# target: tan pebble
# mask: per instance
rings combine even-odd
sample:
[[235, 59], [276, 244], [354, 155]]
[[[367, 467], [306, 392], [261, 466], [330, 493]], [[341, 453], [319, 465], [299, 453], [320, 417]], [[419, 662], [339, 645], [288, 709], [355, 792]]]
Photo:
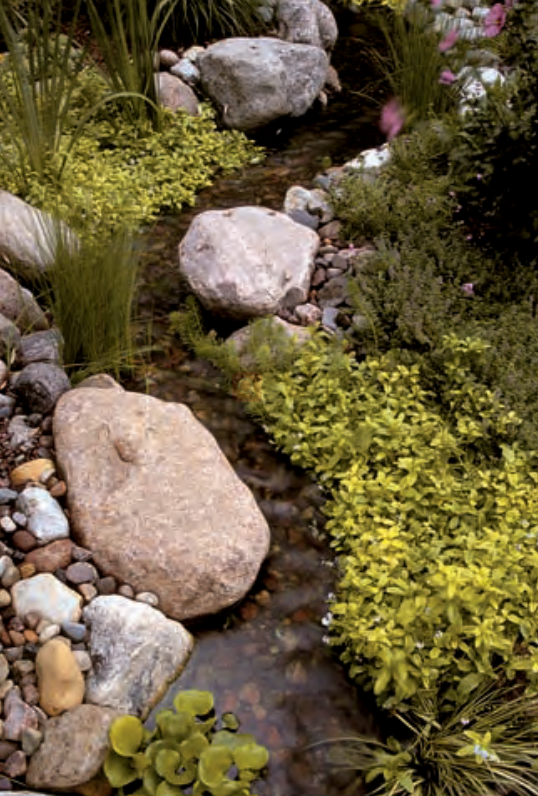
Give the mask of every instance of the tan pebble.
[[14, 686], [14, 682], [9, 678], [0, 684], [0, 700], [3, 700], [7, 694]]
[[35, 671], [35, 665], [33, 661], [27, 660], [22, 660], [14, 663], [13, 667], [16, 672], [22, 677]]
[[55, 498], [63, 497], [67, 491], [67, 487], [65, 481], [59, 481], [49, 489], [50, 494]]
[[11, 596], [9, 592], [5, 589], [0, 589], [0, 608], [2, 608], [6, 607], [11, 604]]
[[88, 583], [84, 583], [77, 586], [78, 590], [82, 595], [85, 601], [89, 602], [93, 599], [98, 595], [98, 591], [93, 584]]
[[253, 713], [255, 717], [258, 721], [262, 721], [266, 718], [267, 714], [267, 713], [266, 709], [259, 705], [257, 705], [253, 707]]
[[10, 638], [13, 645], [18, 647], [23, 646], [26, 642], [26, 640], [23, 633], [17, 632], [19, 631], [9, 630], [8, 633]]
[[53, 463], [50, 459], [34, 459], [18, 466], [10, 474], [10, 482], [13, 487], [23, 486], [29, 482], [34, 481], [43, 484], [55, 471], [55, 467]]
[[267, 607], [271, 601], [271, 597], [270, 593], [266, 590], [262, 590], [256, 595], [255, 599], [258, 604], [263, 607]]
[[21, 564], [18, 568], [20, 574], [23, 579], [29, 578], [36, 574], [36, 565], [30, 562], [29, 563], [25, 562], [25, 563]]
[[72, 543], [69, 539], [62, 539], [33, 550], [26, 556], [25, 563], [33, 563], [36, 567], [37, 571], [43, 573], [52, 573], [57, 569], [67, 567], [71, 561]]
[[118, 594], [127, 598], [134, 598], [134, 591], [132, 587], [128, 584], [122, 584], [118, 589]]
[[11, 640], [6, 629], [2, 626], [0, 628], [0, 643], [5, 647], [9, 647], [11, 644]]
[[59, 639], [52, 639], [43, 646], [39, 651], [36, 658], [36, 667], [40, 699], [39, 704], [49, 716], [56, 716], [83, 703], [85, 686], [84, 679], [72, 651]]
[[35, 644], [39, 643], [39, 638], [38, 634], [34, 631], [27, 628], [24, 632], [25, 640], [26, 638], [27, 643]]

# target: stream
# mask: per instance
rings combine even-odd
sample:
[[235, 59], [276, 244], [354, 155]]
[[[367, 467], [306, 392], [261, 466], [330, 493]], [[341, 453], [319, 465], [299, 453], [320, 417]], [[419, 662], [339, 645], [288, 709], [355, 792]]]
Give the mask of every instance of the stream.
[[[241, 731], [250, 733], [271, 752], [268, 775], [252, 788], [260, 796], [332, 796], [359, 793], [352, 772], [338, 772], [326, 762], [327, 746], [308, 752], [307, 745], [339, 736], [379, 732], [373, 700], [348, 681], [344, 670], [323, 639], [327, 631], [320, 621], [327, 612], [327, 598], [335, 584], [333, 557], [323, 533], [322, 494], [308, 476], [288, 463], [269, 441], [266, 434], [246, 415], [243, 403], [222, 391], [218, 372], [208, 363], [194, 358], [168, 331], [168, 316], [184, 298], [178, 276], [177, 247], [195, 214], [205, 210], [257, 204], [281, 211], [286, 190], [293, 185], [310, 186], [328, 158], [338, 166], [364, 150], [384, 142], [377, 126], [378, 110], [352, 93], [366, 84], [372, 68], [356, 37], [366, 32], [359, 16], [347, 13], [338, 18], [340, 33], [332, 61], [339, 73], [344, 91], [331, 97], [327, 109], [317, 108], [301, 119], [266, 133], [267, 158], [261, 164], [249, 167], [227, 179], [220, 179], [198, 196], [195, 208], [185, 209], [179, 216], [160, 219], [147, 235], [138, 313], [146, 326], [146, 342], [157, 347], [146, 370], [125, 387], [163, 399], [186, 404], [214, 436], [237, 474], [251, 489], [272, 531], [271, 549], [252, 590], [240, 604], [223, 613], [188, 627], [195, 637], [195, 649], [183, 674], [150, 716], [148, 724], [153, 727], [156, 711], [171, 706], [176, 690], [192, 688], [213, 691], [217, 714], [232, 710], [241, 722]], [[232, 332], [238, 325], [217, 323], [219, 334]]]

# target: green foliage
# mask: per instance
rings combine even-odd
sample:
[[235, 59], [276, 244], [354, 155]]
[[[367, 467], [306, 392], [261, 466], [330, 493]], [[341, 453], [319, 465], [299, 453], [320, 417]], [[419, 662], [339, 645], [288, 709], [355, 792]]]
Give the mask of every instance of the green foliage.
[[178, 693], [174, 699], [175, 710], [163, 710], [156, 717], [157, 728], [151, 732], [144, 729], [140, 720], [133, 716], [120, 717], [112, 723], [109, 735], [111, 747], [104, 764], [104, 771], [111, 785], [122, 794], [124, 786], [139, 783], [136, 793], [142, 796], [167, 796], [191, 793], [196, 796], [249, 796], [251, 782], [258, 778], [268, 762], [269, 754], [266, 748], [257, 744], [252, 735], [235, 732], [240, 724], [232, 714], [225, 714], [218, 730], [212, 694], [204, 691], [189, 690]]
[[443, 353], [444, 381], [437, 394], [424, 391], [420, 366], [404, 367], [387, 355], [358, 363], [343, 350], [336, 356], [316, 339], [302, 347], [292, 370], [275, 379], [263, 378], [263, 401], [275, 442], [295, 463], [312, 471], [333, 494], [327, 527], [340, 558], [342, 575], [332, 613], [332, 639], [354, 678], [391, 704], [409, 698], [420, 688], [453, 685], [449, 697], [457, 700], [465, 686], [491, 674], [499, 661], [508, 677], [523, 669], [533, 683], [538, 672], [537, 623], [532, 585], [538, 573], [536, 510], [538, 497], [534, 457], [509, 444], [519, 419], [470, 375], [473, 360], [482, 358], [486, 345], [478, 340], [462, 340], [447, 336]]
[[[167, 26], [167, 34], [173, 41], [190, 42], [198, 42], [237, 36], [259, 35], [263, 30], [265, 26], [259, 12], [260, 0], [194, 0], [178, 0], [175, 10]], [[152, 9], [156, 4], [157, 0], [148, 0]]]
[[111, 371], [118, 377], [122, 369], [132, 364], [133, 354], [133, 308], [140, 253], [130, 231], [120, 227], [111, 235], [85, 236], [76, 244], [62, 233], [58, 222], [54, 221], [43, 231], [48, 251], [55, 252], [54, 262], [40, 277], [34, 277], [36, 290], [52, 312], [53, 317], [64, 338], [64, 363], [75, 381], [97, 372]]
[[[0, 139], [2, 143], [0, 154], [3, 169], [13, 173], [18, 182], [26, 189], [32, 179], [44, 180], [46, 173], [56, 180], [61, 175], [61, 163], [66, 161], [57, 157], [64, 146], [63, 137], [67, 127], [71, 100], [83, 62], [84, 52], [74, 55], [74, 37], [80, 9], [80, 0], [76, 1], [67, 35], [61, 33], [60, 9], [56, 10], [51, 0], [28, 0], [26, 11], [26, 27], [22, 30], [20, 20], [1, 4], [0, 9], [0, 32], [7, 44], [9, 55], [0, 66]], [[81, 124], [71, 130], [71, 142], [74, 143]], [[55, 168], [50, 165], [56, 156]]]
[[148, 120], [154, 129], [159, 129], [161, 121], [155, 82], [154, 61], [163, 29], [178, 0], [158, 0], [150, 16], [147, 0], [107, 0], [105, 21], [93, 0], [87, 0], [93, 32], [105, 62], [112, 91], [121, 96], [120, 102], [127, 121], [135, 125], [138, 131]]
[[461, 131], [457, 137], [452, 157], [454, 181], [465, 216], [472, 230], [478, 230], [500, 256], [510, 256], [525, 261], [536, 260], [538, 237], [538, 203], [534, 194], [521, 191], [521, 185], [538, 170], [538, 28], [535, 3], [531, 0], [522, 0], [509, 14], [507, 28], [508, 45], [517, 55], [517, 70], [505, 90], [497, 92], [497, 100], [493, 98], [475, 113], [466, 115]]
[[459, 796], [471, 792], [476, 796], [487, 796], [505, 790], [517, 796], [536, 796], [538, 792], [538, 726], [536, 722], [538, 698], [521, 694], [515, 687], [499, 687], [498, 683], [490, 681], [477, 689], [459, 707], [447, 706], [435, 692], [419, 691], [407, 712], [397, 712], [396, 717], [405, 726], [404, 739], [391, 737], [384, 745], [367, 737], [356, 736], [332, 739], [317, 745], [330, 744], [327, 758], [334, 766], [358, 771], [358, 781], [370, 784], [372, 794], [383, 796], [404, 796], [409, 793], [418, 796]]

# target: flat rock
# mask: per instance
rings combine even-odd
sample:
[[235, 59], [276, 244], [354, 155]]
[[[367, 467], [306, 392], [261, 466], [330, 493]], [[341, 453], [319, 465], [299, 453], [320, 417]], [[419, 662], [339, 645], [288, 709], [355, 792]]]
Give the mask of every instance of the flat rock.
[[13, 606], [17, 615], [21, 617], [32, 611], [39, 612], [43, 618], [60, 625], [69, 621], [77, 622], [80, 618], [81, 612], [82, 597], [67, 587], [51, 574], [46, 573], [22, 580], [14, 584], [12, 591]]
[[307, 300], [319, 239], [314, 231], [292, 221], [287, 215], [261, 207], [242, 207], [221, 211], [207, 211], [196, 216], [179, 246], [180, 271], [192, 290], [208, 310], [238, 318], [249, 318], [276, 314], [284, 303], [303, 303]]
[[26, 784], [35, 789], [43, 788], [55, 791], [69, 791], [85, 794], [84, 786], [98, 776], [109, 748], [108, 734], [111, 723], [119, 714], [114, 710], [94, 705], [83, 704], [55, 718], [50, 719], [45, 726], [43, 743], [30, 759], [26, 776]]
[[7, 271], [0, 269], [0, 313], [10, 320], [16, 323], [18, 327], [23, 333], [30, 330], [46, 330], [49, 326], [45, 316], [32, 294], [26, 289], [22, 288], [19, 284]]
[[35, 273], [43, 272], [53, 263], [59, 234], [63, 237], [65, 244], [75, 248], [78, 244], [76, 236], [65, 224], [58, 225], [50, 215], [34, 208], [19, 198], [4, 190], [0, 190], [0, 254], [9, 261], [28, 267]]
[[162, 105], [174, 112], [180, 109], [184, 110], [190, 115], [194, 116], [199, 115], [198, 101], [192, 89], [178, 76], [165, 72], [160, 72], [155, 75], [157, 94]]
[[168, 685], [176, 678], [185, 665], [193, 647], [193, 639], [183, 626], [167, 618], [161, 613], [150, 606], [116, 595], [96, 597], [84, 610], [84, 620], [91, 630], [89, 650], [94, 664], [94, 671], [87, 680], [86, 695], [87, 702], [113, 708], [124, 713], [139, 715], [144, 721], [152, 708], [164, 694]]
[[67, 482], [71, 529], [76, 542], [91, 550], [99, 570], [130, 584], [138, 592], [151, 591], [157, 595], [164, 614], [179, 620], [214, 613], [236, 603], [250, 588], [268, 551], [270, 531], [249, 489], [238, 478], [212, 436], [186, 406], [127, 391], [86, 389], [69, 391], [59, 401], [54, 414], [54, 433], [58, 465]]
[[46, 544], [69, 536], [69, 525], [66, 517], [60, 505], [50, 494], [47, 490], [36, 487], [28, 486], [20, 493], [15, 505], [27, 518], [27, 528], [41, 544]]
[[298, 44], [267, 37], [252, 38], [238, 37], [223, 40], [209, 46], [198, 58], [202, 88], [221, 112], [223, 123], [230, 128], [246, 131], [258, 129], [279, 118], [302, 116], [311, 106], [323, 87], [328, 72], [329, 60], [324, 51], [318, 47], [305, 44]]

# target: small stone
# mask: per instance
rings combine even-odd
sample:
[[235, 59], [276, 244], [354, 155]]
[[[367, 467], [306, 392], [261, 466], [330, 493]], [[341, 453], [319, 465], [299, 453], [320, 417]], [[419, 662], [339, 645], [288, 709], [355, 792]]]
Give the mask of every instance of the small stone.
[[22, 686], [22, 691], [25, 702], [33, 707], [37, 706], [39, 703], [40, 695], [38, 687], [33, 683], [27, 683]]
[[9, 692], [14, 686], [14, 682], [10, 679], [3, 681], [0, 685], [0, 700], [3, 700]]
[[22, 616], [31, 611], [39, 611], [45, 619], [49, 619], [51, 622], [60, 624], [65, 621], [78, 621], [80, 617], [82, 600], [78, 594], [61, 583], [51, 574], [40, 574], [20, 581], [13, 586], [12, 593], [13, 604], [17, 615]]
[[36, 571], [43, 573], [52, 573], [56, 570], [68, 567], [71, 561], [72, 555], [72, 542], [68, 539], [56, 541], [32, 551], [26, 556], [25, 563], [33, 563], [36, 567]]
[[28, 629], [24, 630], [24, 634], [27, 644], [36, 645], [39, 643], [39, 637], [35, 631]]
[[27, 755], [31, 757], [41, 744], [43, 739], [43, 734], [38, 730], [30, 728], [24, 730], [21, 736], [21, 741], [22, 751]]
[[13, 647], [8, 647], [4, 648], [3, 652], [9, 663], [13, 663], [18, 660], [21, 660], [23, 655], [23, 646], [15, 646]]
[[50, 476], [55, 473], [55, 467], [53, 463], [50, 459], [34, 459], [16, 467], [10, 474], [10, 482], [13, 487], [23, 486], [30, 481], [45, 483]]
[[323, 284], [326, 280], [326, 271], [322, 268], [317, 268], [314, 273], [310, 284], [314, 287], [318, 287]]
[[37, 547], [37, 541], [35, 538], [30, 532], [23, 530], [19, 530], [14, 533], [11, 541], [15, 547], [17, 549], [23, 552], [29, 552]]
[[291, 219], [297, 223], [307, 227], [310, 229], [315, 230], [319, 227], [320, 220], [317, 216], [311, 215], [308, 211], [304, 210], [291, 210], [288, 214]]
[[320, 308], [310, 303], [307, 303], [302, 305], [298, 305], [295, 309], [295, 313], [299, 321], [304, 325], [313, 325], [319, 322], [322, 316], [322, 312]]
[[98, 575], [97, 571], [93, 565], [87, 562], [77, 562], [70, 565], [65, 572], [67, 581], [75, 585], [79, 585], [83, 583], [92, 583], [98, 579]]
[[15, 532], [18, 528], [10, 516], [5, 516], [0, 519], [0, 529], [6, 533], [10, 534]]
[[118, 594], [122, 596], [130, 599], [134, 599], [134, 589], [128, 584], [122, 584], [118, 589]]
[[2, 772], [6, 777], [15, 778], [21, 777], [25, 775], [27, 768], [27, 761], [25, 753], [21, 750], [17, 750], [5, 761], [2, 768]]
[[40, 612], [36, 611], [28, 611], [24, 616], [24, 621], [26, 626], [31, 630], [36, 630], [36, 629], [43, 618]]
[[144, 603], [153, 607], [157, 607], [159, 603], [159, 599], [154, 593], [150, 592], [141, 592], [136, 595], [135, 599], [136, 601]]
[[8, 661], [4, 655], [0, 654], [0, 683], [4, 683], [7, 679], [10, 671]]
[[67, 622], [62, 624], [62, 629], [66, 635], [74, 641], [79, 642], [83, 641], [86, 636], [87, 629], [85, 625], [81, 623]]
[[22, 564], [18, 567], [20, 575], [23, 579], [31, 577], [36, 574], [36, 568], [34, 564], [30, 562], [26, 562]]
[[67, 519], [62, 509], [55, 499], [45, 490], [34, 487], [28, 487], [19, 495], [16, 506], [28, 517], [27, 527], [42, 544], [69, 537], [69, 527]]
[[4, 791], [9, 792], [13, 790], [13, 786], [10, 780], [6, 778], [2, 777], [0, 777], [0, 791]]
[[115, 594], [117, 589], [117, 584], [116, 579], [112, 576], [105, 576], [97, 581], [96, 587], [100, 595], [108, 595]]
[[16, 743], [12, 742], [12, 741], [0, 740], [0, 761], [5, 761], [12, 754], [17, 751], [17, 747]]
[[46, 627], [39, 631], [39, 625], [38, 628], [38, 637], [41, 644], [44, 644], [53, 638], [59, 635], [61, 631], [60, 625], [52, 623], [54, 624], [47, 624]]
[[18, 498], [18, 493], [13, 490], [6, 488], [0, 488], [0, 506], [8, 503], [13, 502]]
[[19, 632], [23, 632], [25, 626], [22, 618], [16, 615], [14, 615], [9, 618], [8, 627], [11, 630], [15, 630]]
[[0, 580], [0, 582], [3, 588], [9, 589], [20, 580], [20, 574], [17, 568], [10, 559], [10, 563], [5, 566], [4, 572]]
[[89, 672], [92, 668], [92, 661], [90, 655], [86, 651], [80, 650], [75, 650], [73, 654], [82, 673], [83, 672]]
[[16, 404], [15, 399], [9, 396], [0, 393], [0, 419], [4, 418], [8, 418], [12, 417]]
[[72, 652], [69, 648], [58, 639], [52, 639], [43, 646], [36, 657], [36, 667], [40, 697], [39, 704], [49, 716], [57, 716], [82, 704], [85, 686], [84, 679]]
[[163, 68], [168, 69], [178, 63], [180, 59], [178, 55], [174, 51], [167, 49], [163, 49], [158, 52], [160, 66], [165, 67]]
[[334, 220], [324, 225], [318, 229], [318, 234], [321, 239], [338, 240], [341, 233], [342, 226], [340, 221]]
[[97, 590], [93, 584], [83, 583], [78, 586], [78, 589], [83, 597], [86, 603], [91, 602], [98, 594]]
[[11, 596], [9, 592], [5, 589], [0, 589], [0, 609], [4, 608], [11, 604]]
[[77, 545], [72, 545], [72, 549], [71, 553], [73, 560], [83, 562], [91, 560], [94, 557], [91, 551]]
[[4, 712], [6, 717], [4, 723], [4, 739], [14, 741], [19, 741], [24, 730], [29, 728], [38, 729], [38, 719], [37, 715], [33, 709], [23, 702], [20, 696], [19, 689], [15, 687], [10, 690], [5, 699], [4, 706]]
[[26, 675], [35, 671], [35, 665], [33, 661], [26, 660], [16, 661], [13, 667], [14, 671], [22, 678]]
[[26, 517], [23, 513], [19, 512], [14, 512], [12, 516], [13, 521], [20, 527], [22, 528], [26, 527], [27, 522], [27, 518]]
[[64, 496], [67, 492], [67, 488], [66, 483], [62, 480], [60, 480], [51, 487], [49, 491], [50, 495], [55, 498], [59, 498]]
[[10, 629], [9, 634], [12, 644], [17, 647], [22, 646], [26, 643], [26, 640], [23, 633], [18, 632]]
[[18, 397], [23, 405], [31, 412], [38, 412], [42, 414], [47, 414], [53, 409], [59, 397], [69, 390], [71, 386], [67, 375], [63, 369], [57, 365], [41, 362], [37, 362], [25, 367], [18, 376], [15, 387]]

